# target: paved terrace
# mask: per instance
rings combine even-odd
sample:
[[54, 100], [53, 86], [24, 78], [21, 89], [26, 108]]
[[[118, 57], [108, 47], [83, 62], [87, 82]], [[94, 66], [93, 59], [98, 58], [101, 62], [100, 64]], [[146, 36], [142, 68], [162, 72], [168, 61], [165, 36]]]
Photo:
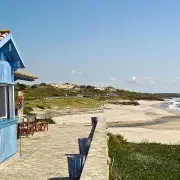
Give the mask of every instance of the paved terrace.
[[[88, 137], [91, 129], [90, 122], [91, 122], [90, 117], [93, 115], [75, 115], [71, 116], [67, 116], [59, 117], [55, 118], [57, 124], [49, 126], [49, 131], [35, 133], [34, 136], [29, 136], [29, 138], [22, 138], [22, 151], [25, 158], [19, 158], [11, 165], [0, 171], [0, 179], [7, 180], [11, 179], [14, 180], [47, 180], [49, 179], [68, 180], [68, 170], [67, 159], [65, 154], [79, 153], [77, 138]], [[106, 144], [105, 137], [105, 118], [102, 125], [100, 122], [95, 133], [94, 139], [87, 159], [87, 163], [84, 168], [82, 178], [84, 180], [93, 179], [92, 177], [97, 180], [103, 180], [107, 179], [106, 163], [106, 159], [105, 144]], [[85, 178], [88, 176], [90, 178]]]
[[100, 117], [98, 121], [98, 123], [96, 129], [94, 133], [93, 141], [92, 141], [91, 145], [82, 174], [80, 179], [83, 180], [107, 180], [108, 178], [108, 173], [109, 173], [107, 165], [107, 159], [108, 155], [107, 152], [106, 127], [106, 119], [102, 117]]

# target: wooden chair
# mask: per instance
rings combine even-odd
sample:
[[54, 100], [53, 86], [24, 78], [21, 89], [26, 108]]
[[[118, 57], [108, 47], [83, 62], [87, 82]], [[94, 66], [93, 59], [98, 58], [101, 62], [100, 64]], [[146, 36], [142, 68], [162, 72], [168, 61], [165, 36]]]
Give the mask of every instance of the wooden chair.
[[30, 133], [29, 132], [28, 123], [26, 122], [22, 122], [20, 123], [19, 124], [19, 136], [24, 136], [28, 137]]
[[35, 131], [35, 122], [28, 122], [28, 131], [30, 135], [31, 133], [32, 137]]
[[22, 122], [17, 124], [20, 124], [18, 126], [19, 130], [18, 133], [19, 131], [19, 135], [18, 138], [21, 134], [21, 136], [26, 136], [27, 138], [30, 134], [33, 135], [35, 131], [35, 123], [33, 122]]
[[38, 119], [36, 123], [35, 122], [35, 127], [36, 131], [45, 131], [46, 128], [48, 131], [48, 122], [46, 120], [42, 119]]
[[48, 131], [48, 125], [49, 123], [48, 122], [49, 116], [45, 114], [41, 114], [43, 115], [38, 115], [36, 119], [36, 131], [45, 131], [47, 129]]

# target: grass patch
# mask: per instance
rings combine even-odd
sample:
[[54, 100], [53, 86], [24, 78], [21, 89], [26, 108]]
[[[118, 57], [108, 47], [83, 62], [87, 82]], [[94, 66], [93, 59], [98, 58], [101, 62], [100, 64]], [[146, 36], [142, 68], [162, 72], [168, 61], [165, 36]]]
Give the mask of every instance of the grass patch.
[[33, 108], [28, 106], [24, 107], [24, 114], [30, 115], [32, 110], [33, 110]]
[[180, 180], [180, 157], [179, 153], [180, 149], [180, 145], [164, 145], [156, 143], [138, 143], [140, 144], [132, 143], [127, 143], [122, 136], [117, 136], [109, 134], [110, 137], [108, 145], [109, 147], [109, 154], [112, 160], [110, 168], [110, 180], [119, 180], [117, 179], [126, 180]]
[[83, 109], [87, 108], [91, 109], [100, 107], [102, 104], [103, 103], [94, 99], [86, 98], [58, 98], [56, 99], [45, 99], [29, 100], [25, 102], [25, 107], [37, 107], [41, 109], [43, 109], [51, 107], [55, 107], [59, 109], [64, 109], [68, 108], [73, 109]]

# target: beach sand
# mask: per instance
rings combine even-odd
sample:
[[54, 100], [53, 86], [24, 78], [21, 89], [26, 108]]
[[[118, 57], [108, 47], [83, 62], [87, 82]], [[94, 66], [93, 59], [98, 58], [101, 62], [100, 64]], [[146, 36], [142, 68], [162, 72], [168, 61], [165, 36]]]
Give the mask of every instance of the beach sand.
[[148, 122], [156, 120], [154, 119], [159, 119], [163, 117], [171, 116], [175, 116], [175, 113], [172, 113], [162, 109], [156, 107], [158, 103], [159, 104], [163, 102], [155, 101], [138, 101], [140, 105], [139, 106], [121, 105], [123, 106], [117, 105], [113, 105], [109, 104], [105, 105], [105, 115], [107, 118], [107, 123], [110, 122], [128, 122], [132, 123], [141, 122]]
[[129, 128], [122, 127], [118, 128], [112, 128], [108, 129], [108, 131], [114, 134], [119, 134], [123, 135], [125, 139], [127, 139], [128, 142], [134, 142], [139, 143], [144, 142], [153, 143], [153, 142], [165, 144], [180, 144], [180, 130], [173, 130], [155, 129], [151, 129], [151, 127], [147, 128], [137, 127], [131, 127]]
[[[120, 134], [124, 136], [129, 142], [138, 142], [136, 143], [145, 142], [154, 142], [168, 144], [175, 144], [180, 143], [180, 115], [170, 112], [164, 109], [157, 108], [157, 104], [163, 103], [158, 101], [137, 101], [141, 104], [139, 106], [119, 105], [106, 104], [104, 107], [104, 113], [88, 114], [84, 113], [75, 115], [71, 115], [56, 117], [54, 118], [57, 123], [60, 124], [66, 123], [64, 124], [79, 123], [88, 124], [91, 116], [96, 116], [105, 118], [108, 125], [107, 131], [116, 134]], [[168, 122], [164, 122], [151, 125], [147, 125], [147, 123], [156, 121], [162, 118]], [[130, 126], [128, 127], [110, 127], [114, 122], [117, 126], [127, 124]], [[139, 123], [144, 124], [140, 126]], [[133, 125], [136, 127], [131, 127]]]
[[155, 121], [155, 120], [163, 118], [163, 120], [167, 121], [168, 122], [150, 125], [146, 125], [133, 127], [119, 127], [108, 128], [108, 132], [110, 132], [114, 134], [120, 134], [124, 136], [127, 140], [129, 142], [138, 142], [136, 143], [145, 142], [154, 142], [166, 144], [179, 144], [180, 142], [180, 116], [175, 113], [170, 112], [164, 109], [157, 108], [157, 106], [155, 106], [161, 102], [153, 101], [139, 101], [140, 105], [135, 107], [133, 106], [120, 106], [112, 107], [115, 105], [106, 105], [109, 109], [106, 110], [105, 113], [107, 121], [110, 125], [113, 122], [119, 122], [123, 124], [124, 122], [128, 122], [130, 126], [133, 124], [139, 123], [140, 122], [146, 124], [146, 123]]

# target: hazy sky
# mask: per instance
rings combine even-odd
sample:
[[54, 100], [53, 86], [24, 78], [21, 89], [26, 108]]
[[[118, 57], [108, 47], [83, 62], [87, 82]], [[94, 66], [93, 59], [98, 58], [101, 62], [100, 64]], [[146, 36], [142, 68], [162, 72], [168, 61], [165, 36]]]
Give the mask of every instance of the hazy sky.
[[106, 0], [33, 0], [29, 1], [21, 0], [7, 0], [1, 2], [0, 21], [1, 29], [10, 29], [20, 50], [26, 64], [26, 69], [23, 70], [39, 77], [38, 82], [69, 82], [85, 84], [104, 85], [112, 85], [120, 88], [146, 92], [180, 92], [180, 0], [170, 0]]

